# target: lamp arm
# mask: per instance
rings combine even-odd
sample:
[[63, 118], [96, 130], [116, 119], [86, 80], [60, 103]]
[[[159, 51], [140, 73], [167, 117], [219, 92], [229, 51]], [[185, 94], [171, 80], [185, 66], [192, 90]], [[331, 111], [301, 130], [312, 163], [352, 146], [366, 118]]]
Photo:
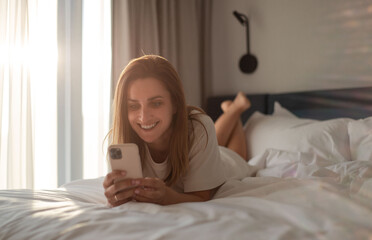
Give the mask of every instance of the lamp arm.
[[249, 29], [250, 31], [249, 26], [249, 20], [247, 16], [242, 14], [241, 13], [241, 17], [244, 18], [244, 24], [246, 27], [246, 33], [247, 49], [247, 53], [250, 53], [250, 36]]
[[246, 25], [246, 29], [247, 43], [247, 53], [250, 53], [250, 40], [249, 27], [249, 23], [247, 19]]
[[245, 28], [247, 36], [247, 53], [250, 53], [250, 49], [249, 45], [250, 47], [249, 40], [250, 42], [249, 35], [249, 20], [247, 16], [241, 13], [236, 12], [236, 16], [237, 14], [240, 18], [240, 20], [243, 20], [243, 25], [245, 25]]

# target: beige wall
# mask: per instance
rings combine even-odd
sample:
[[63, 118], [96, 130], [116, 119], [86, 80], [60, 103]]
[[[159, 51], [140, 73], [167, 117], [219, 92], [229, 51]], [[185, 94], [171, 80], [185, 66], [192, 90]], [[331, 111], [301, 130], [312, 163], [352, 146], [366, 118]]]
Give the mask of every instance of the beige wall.
[[[368, 86], [372, 86], [372, 1], [362, 0], [357, 1], [343, 0], [218, 0], [213, 0], [212, 55], [212, 95], [232, 94], [240, 90], [249, 93], [275, 93], [308, 90]], [[243, 74], [238, 67], [239, 58], [246, 52], [246, 40], [245, 29], [235, 18], [232, 14], [234, 9], [249, 16], [251, 40], [250, 44], [251, 52], [258, 58], [259, 64], [258, 69], [252, 74]]]

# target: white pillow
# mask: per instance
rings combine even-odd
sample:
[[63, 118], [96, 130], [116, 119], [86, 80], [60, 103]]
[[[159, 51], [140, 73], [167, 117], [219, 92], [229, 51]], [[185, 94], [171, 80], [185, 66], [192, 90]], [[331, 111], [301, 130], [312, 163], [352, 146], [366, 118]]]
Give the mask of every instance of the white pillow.
[[248, 159], [260, 154], [269, 148], [281, 150], [297, 152], [307, 152], [314, 153], [325, 159], [330, 159], [336, 161], [347, 161], [351, 160], [349, 145], [348, 128], [348, 123], [351, 119], [342, 118], [324, 121], [308, 119], [302, 119], [295, 116], [287, 110], [283, 108], [276, 102], [273, 115], [265, 115], [259, 112], [255, 112], [248, 120], [244, 126], [247, 141]]
[[274, 102], [274, 110], [273, 114], [274, 116], [278, 116], [289, 117], [298, 118], [298, 117], [285, 108], [280, 105], [280, 103], [276, 102]]
[[350, 143], [351, 157], [352, 160], [367, 161], [372, 161], [372, 117], [367, 118], [354, 121], [349, 122], [348, 127], [348, 131], [350, 139]]

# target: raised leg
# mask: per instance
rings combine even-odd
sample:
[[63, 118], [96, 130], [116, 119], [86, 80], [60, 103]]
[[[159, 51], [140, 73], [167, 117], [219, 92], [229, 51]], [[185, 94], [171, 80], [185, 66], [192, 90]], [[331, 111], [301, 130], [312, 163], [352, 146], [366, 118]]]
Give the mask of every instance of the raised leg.
[[250, 102], [245, 96], [242, 92], [239, 92], [233, 101], [226, 101], [221, 104], [221, 107], [224, 112], [216, 121], [215, 124], [216, 133], [219, 145], [227, 147], [233, 150], [239, 154], [246, 160], [246, 140], [240, 119], [241, 114], [250, 107]]
[[241, 157], [247, 161], [247, 149], [246, 138], [241, 121], [239, 121], [236, 125], [226, 147], [234, 151], [240, 155]]

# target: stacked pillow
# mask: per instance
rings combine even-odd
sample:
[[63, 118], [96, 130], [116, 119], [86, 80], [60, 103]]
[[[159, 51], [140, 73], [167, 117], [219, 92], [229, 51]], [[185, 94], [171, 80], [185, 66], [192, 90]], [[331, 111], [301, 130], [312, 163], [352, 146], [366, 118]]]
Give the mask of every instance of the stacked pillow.
[[365, 161], [372, 161], [372, 117], [363, 119], [352, 121], [348, 123], [348, 132], [350, 140], [350, 144], [351, 156], [352, 160]]
[[[294, 152], [307, 152], [314, 153], [325, 159], [329, 159], [335, 161], [348, 161], [352, 160], [352, 156], [350, 148], [349, 132], [354, 132], [353, 128], [361, 128], [353, 124], [348, 128], [349, 123], [355, 123], [352, 119], [346, 118], [341, 118], [323, 121], [298, 118], [280, 105], [279, 103], [275, 103], [274, 108], [274, 113], [271, 115], [265, 115], [259, 112], [255, 112], [249, 119], [244, 126], [247, 142], [248, 157], [249, 159], [262, 153], [267, 149], [275, 149]], [[359, 134], [352, 137], [355, 141], [355, 145], [361, 146], [363, 152], [369, 145], [372, 149], [371, 140], [371, 132], [368, 137], [364, 137]], [[358, 143], [361, 141], [364, 142], [362, 146]], [[371, 159], [372, 152], [368, 155]], [[363, 125], [366, 123], [357, 122]], [[372, 124], [372, 120], [367, 123]], [[371, 124], [368, 128], [371, 129]]]

